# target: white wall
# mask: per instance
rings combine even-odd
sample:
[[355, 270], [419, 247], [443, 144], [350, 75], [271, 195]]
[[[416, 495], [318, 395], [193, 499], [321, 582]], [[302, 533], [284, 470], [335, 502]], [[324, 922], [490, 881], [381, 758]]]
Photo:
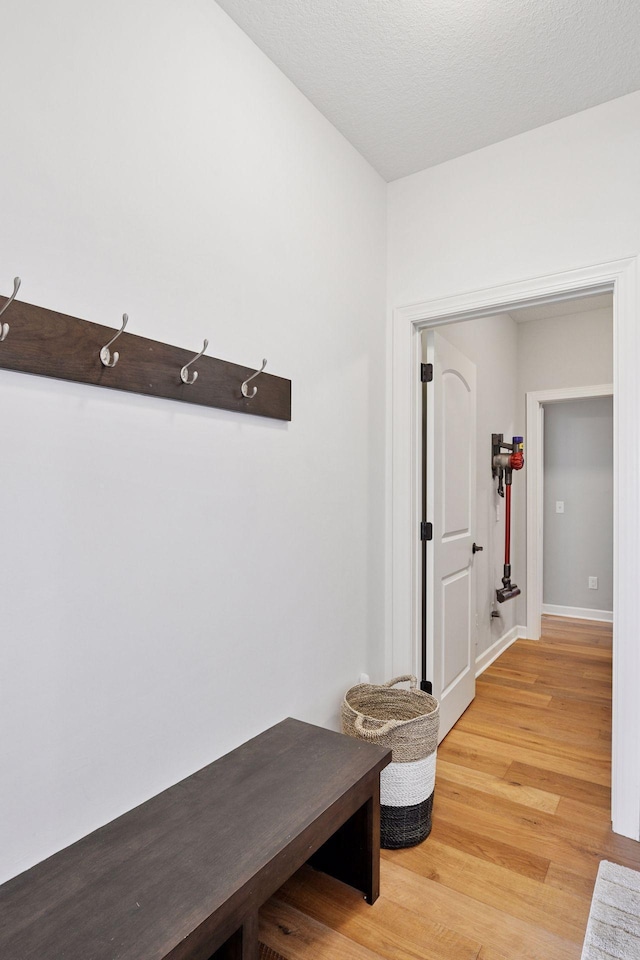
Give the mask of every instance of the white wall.
[[[509, 443], [515, 433], [518, 409], [517, 360], [517, 337], [518, 327], [509, 314], [441, 326], [437, 331], [476, 364], [477, 378], [476, 412], [477, 416], [477, 485], [476, 492], [477, 500], [475, 541], [485, 549], [473, 559], [476, 579], [476, 606], [478, 618], [476, 655], [480, 657], [517, 624], [517, 604], [513, 601], [498, 605], [495, 599], [497, 587], [501, 586], [504, 560], [504, 500], [497, 495], [497, 482], [493, 480], [491, 470], [491, 434], [502, 432]], [[524, 495], [525, 487], [516, 473], [514, 483], [514, 503]], [[513, 566], [513, 580], [524, 590], [525, 572]], [[511, 543], [514, 547], [521, 532], [513, 526]], [[492, 609], [497, 609], [500, 618], [491, 618]]]
[[636, 175], [640, 145], [640, 91], [389, 184], [389, 304], [394, 307], [622, 258], [640, 250], [640, 178]]
[[[544, 413], [544, 578], [543, 603], [555, 606], [613, 612], [613, 397], [595, 397], [588, 399], [545, 404]], [[598, 589], [589, 589], [588, 582], [592, 576], [598, 577]], [[564, 513], [556, 512], [556, 501], [563, 501]]]
[[613, 309], [612, 305], [607, 308], [602, 308], [526, 322], [518, 324], [518, 379], [520, 387], [519, 415], [524, 423], [527, 392], [558, 388], [613, 383]]
[[9, 292], [14, 274], [23, 276], [21, 299], [116, 327], [127, 310], [130, 331], [198, 350], [206, 335], [210, 354], [248, 365], [269, 358], [269, 370], [293, 380], [293, 421], [288, 424], [0, 371], [1, 455], [0, 880], [14, 874], [157, 792], [288, 714], [334, 726], [341, 695], [363, 669], [380, 676], [383, 644], [385, 184], [211, 0], [87, 4], [76, 0], [9, 0], [3, 6], [0, 119], [3, 136], [0, 185], [0, 290]]
[[[520, 477], [525, 490], [528, 465], [526, 426], [526, 393], [559, 388], [609, 384], [613, 383], [613, 306], [527, 322], [518, 324], [518, 383], [519, 387], [518, 422], [525, 439], [525, 466]], [[515, 569], [526, 571], [526, 497], [516, 499], [514, 506], [514, 522], [517, 532], [514, 554]], [[517, 600], [519, 623], [526, 624], [526, 592], [525, 589]]]

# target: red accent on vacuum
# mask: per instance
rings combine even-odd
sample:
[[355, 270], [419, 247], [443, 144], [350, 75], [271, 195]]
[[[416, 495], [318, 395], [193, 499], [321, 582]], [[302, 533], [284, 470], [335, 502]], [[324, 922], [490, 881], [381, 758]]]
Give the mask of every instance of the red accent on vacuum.
[[505, 496], [505, 546], [504, 565], [510, 565], [510, 540], [511, 518], [511, 492], [512, 484], [508, 484], [506, 487]]

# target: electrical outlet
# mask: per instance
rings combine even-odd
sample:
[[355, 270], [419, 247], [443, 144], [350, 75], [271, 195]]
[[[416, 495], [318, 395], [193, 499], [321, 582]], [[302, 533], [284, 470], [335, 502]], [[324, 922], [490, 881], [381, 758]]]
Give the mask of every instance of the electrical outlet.
[[564, 505], [565, 507], [564, 501], [556, 501], [556, 513], [559, 514], [563, 514], [564, 512]]
[[588, 579], [588, 585], [589, 589], [593, 589], [594, 590], [598, 589], [598, 577], [594, 576], [590, 576]]

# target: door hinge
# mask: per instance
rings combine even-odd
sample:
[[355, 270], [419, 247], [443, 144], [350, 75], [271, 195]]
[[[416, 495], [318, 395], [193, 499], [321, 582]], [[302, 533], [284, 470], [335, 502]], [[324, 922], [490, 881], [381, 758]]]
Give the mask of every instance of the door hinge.
[[422, 521], [420, 525], [420, 541], [431, 541], [433, 536], [432, 522]]
[[421, 363], [421, 382], [424, 383], [433, 382], [433, 364], [429, 363]]

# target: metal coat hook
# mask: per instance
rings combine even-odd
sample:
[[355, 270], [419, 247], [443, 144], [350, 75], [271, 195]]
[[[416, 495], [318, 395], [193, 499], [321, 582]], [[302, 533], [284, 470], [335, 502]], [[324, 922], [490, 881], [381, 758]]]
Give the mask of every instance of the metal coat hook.
[[267, 364], [267, 358], [263, 359], [261, 368], [254, 373], [242, 383], [241, 388], [242, 395], [246, 398], [251, 399], [257, 394], [257, 386], [253, 387], [250, 393], [248, 387], [249, 382], [263, 372]]
[[122, 334], [126, 327], [128, 322], [128, 316], [125, 312], [122, 319], [122, 326], [112, 339], [106, 345], [101, 348], [99, 356], [101, 361], [104, 366], [111, 368], [115, 366], [119, 359], [119, 354], [116, 350], [111, 356], [110, 348], [117, 338]]
[[208, 347], [208, 340], [204, 339], [203, 349], [185, 365], [181, 369], [180, 374], [182, 382], [189, 385], [194, 384], [198, 377], [198, 372], [194, 370], [190, 379], [189, 377], [188, 368], [202, 356]]
[[[12, 294], [0, 310], [0, 316], [4, 313], [11, 304], [15, 298], [21, 285], [21, 279], [18, 277], [14, 277], [14, 289]], [[0, 324], [0, 342], [5, 340], [9, 332], [10, 327], [8, 323], [6, 322]]]

